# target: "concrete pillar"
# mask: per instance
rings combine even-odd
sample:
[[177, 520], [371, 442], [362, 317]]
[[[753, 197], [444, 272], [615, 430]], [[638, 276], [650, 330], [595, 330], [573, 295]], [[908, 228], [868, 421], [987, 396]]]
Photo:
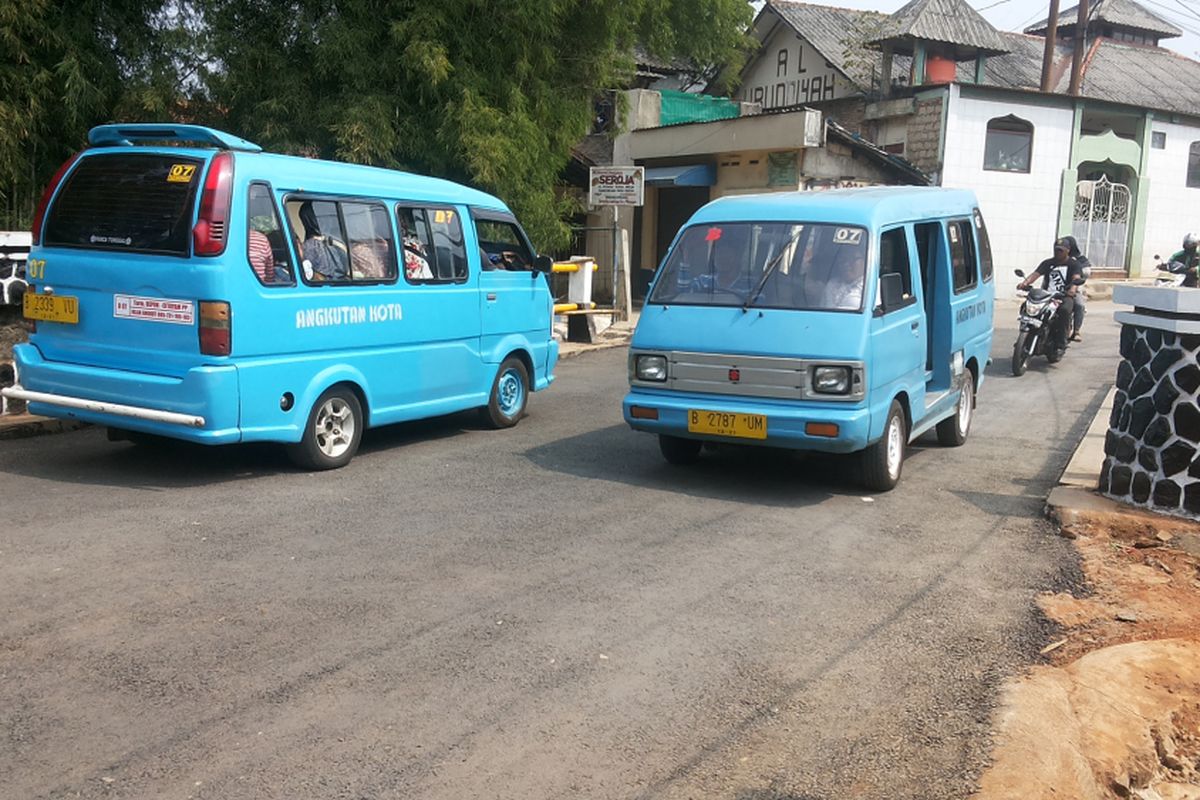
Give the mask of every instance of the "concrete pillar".
[[1122, 326], [1114, 402], [1105, 443], [1105, 460], [1101, 470], [1099, 492], [1120, 501], [1179, 516], [1200, 518], [1200, 407], [1196, 393], [1200, 392], [1200, 293], [1192, 289], [1119, 285], [1114, 288], [1114, 302], [1133, 307], [1133, 311], [1117, 311], [1116, 318]]

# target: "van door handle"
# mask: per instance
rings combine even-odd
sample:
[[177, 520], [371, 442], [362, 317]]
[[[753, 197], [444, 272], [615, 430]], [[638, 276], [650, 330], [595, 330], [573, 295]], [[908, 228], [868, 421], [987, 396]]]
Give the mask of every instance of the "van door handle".
[[919, 321], [915, 321], [911, 323], [911, 330], [918, 333], [920, 325]]
[[486, 296], [487, 301], [496, 301], [497, 297], [498, 296], [494, 293], [488, 293]]

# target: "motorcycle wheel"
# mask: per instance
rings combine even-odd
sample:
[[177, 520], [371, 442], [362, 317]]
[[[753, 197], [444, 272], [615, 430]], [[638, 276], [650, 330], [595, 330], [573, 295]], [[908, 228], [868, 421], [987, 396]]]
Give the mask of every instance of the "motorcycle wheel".
[[1062, 357], [1064, 353], [1054, 342], [1049, 342], [1046, 352], [1047, 361], [1052, 364], [1057, 363]]
[[1012, 373], [1014, 377], [1019, 377], [1025, 373], [1030, 355], [1027, 349], [1028, 337], [1028, 331], [1020, 331], [1014, 345], [1012, 359]]

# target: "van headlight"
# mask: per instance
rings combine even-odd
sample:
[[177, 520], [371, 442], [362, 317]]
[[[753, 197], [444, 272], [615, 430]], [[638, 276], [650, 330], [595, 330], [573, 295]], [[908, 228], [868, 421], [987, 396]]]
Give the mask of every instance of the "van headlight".
[[848, 394], [850, 389], [850, 368], [843, 366], [816, 366], [813, 372], [813, 391], [824, 394]]
[[659, 355], [637, 355], [635, 365], [635, 372], [637, 379], [645, 381], [665, 382], [667, 378], [667, 360], [665, 356]]

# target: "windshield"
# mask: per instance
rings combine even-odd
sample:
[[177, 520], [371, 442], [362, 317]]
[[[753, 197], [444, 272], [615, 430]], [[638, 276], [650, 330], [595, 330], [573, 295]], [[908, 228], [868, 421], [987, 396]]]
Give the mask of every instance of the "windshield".
[[829, 224], [772, 222], [766, 223], [740, 222], [693, 226], [684, 231], [663, 267], [649, 303], [726, 306], [748, 305], [770, 308], [861, 311], [865, 278], [866, 240], [864, 228]]

